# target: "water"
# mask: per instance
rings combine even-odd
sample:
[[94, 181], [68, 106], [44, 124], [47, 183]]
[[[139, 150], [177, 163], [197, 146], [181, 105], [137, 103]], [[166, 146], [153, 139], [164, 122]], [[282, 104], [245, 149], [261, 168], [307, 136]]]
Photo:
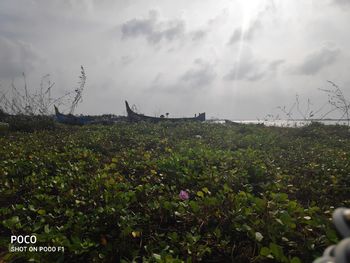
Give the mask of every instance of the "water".
[[[311, 123], [316, 121], [304, 120], [240, 120], [242, 121], [237, 121], [235, 122], [250, 124], [257, 124], [262, 123], [267, 126], [289, 127], [300, 127], [311, 124]], [[347, 125], [349, 121], [344, 120], [338, 121], [340, 120], [320, 120], [316, 122], [318, 122], [327, 125]]]
[[[343, 120], [339, 121], [340, 120], [317, 120], [319, 121], [311, 120], [261, 120], [232, 120], [233, 122], [245, 124], [263, 124], [267, 126], [288, 127], [300, 127], [311, 124], [313, 122], [318, 122], [327, 125], [348, 125], [348, 121], [347, 120]], [[225, 120], [216, 120], [213, 122], [218, 123], [225, 123]]]

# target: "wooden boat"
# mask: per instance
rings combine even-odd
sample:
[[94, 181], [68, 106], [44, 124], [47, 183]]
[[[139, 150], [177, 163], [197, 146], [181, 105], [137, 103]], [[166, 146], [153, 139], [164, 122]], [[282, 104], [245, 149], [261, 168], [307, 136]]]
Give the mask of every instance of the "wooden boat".
[[90, 116], [75, 116], [71, 114], [61, 114], [56, 106], [54, 106], [55, 110], [56, 120], [61, 123], [73, 125], [82, 125], [92, 123], [94, 120], [94, 118]]
[[130, 107], [127, 101], [125, 101], [127, 113], [127, 116], [130, 121], [148, 121], [152, 122], [167, 121], [205, 121], [205, 113], [200, 113], [198, 116], [185, 118], [174, 118], [156, 117], [146, 116], [142, 114], [139, 114], [133, 111]]
[[64, 124], [75, 125], [97, 124], [110, 125], [121, 121], [125, 121], [128, 119], [124, 116], [118, 116], [110, 114], [106, 115], [94, 116], [88, 116], [80, 115], [82, 116], [77, 116], [70, 114], [63, 114], [59, 112], [58, 107], [54, 106], [55, 110], [56, 118], [57, 121]]

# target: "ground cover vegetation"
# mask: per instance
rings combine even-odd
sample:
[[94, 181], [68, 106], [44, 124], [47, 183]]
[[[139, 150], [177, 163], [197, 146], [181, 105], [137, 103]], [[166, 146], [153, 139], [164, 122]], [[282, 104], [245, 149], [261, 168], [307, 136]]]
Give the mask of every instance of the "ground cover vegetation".
[[[336, 232], [330, 220], [332, 211], [337, 207], [350, 205], [350, 153], [349, 128], [344, 126], [327, 126], [315, 124], [300, 128], [267, 127], [258, 125], [191, 123], [170, 123], [146, 124], [119, 123], [113, 126], [94, 126], [74, 127], [58, 126], [53, 130], [46, 130], [31, 132], [7, 132], [0, 136], [0, 259], [6, 262], [117, 262], [311, 262], [328, 246], [339, 241]], [[38, 244], [65, 247], [65, 253], [8, 253], [9, 239], [13, 235], [37, 235]]]

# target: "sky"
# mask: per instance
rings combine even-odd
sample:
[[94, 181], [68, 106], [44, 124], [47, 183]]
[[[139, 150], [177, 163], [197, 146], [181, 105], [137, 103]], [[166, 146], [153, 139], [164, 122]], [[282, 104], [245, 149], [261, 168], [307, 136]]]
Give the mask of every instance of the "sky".
[[50, 80], [55, 83], [53, 90], [54, 96], [59, 96], [78, 87], [80, 65], [84, 67], [87, 78], [82, 100], [75, 113], [94, 114], [112, 113], [119, 115], [126, 115], [124, 100], [136, 105], [140, 112], [153, 116], [170, 113], [169, 117], [192, 116], [196, 113], [206, 112], [208, 118], [251, 119], [260, 119], [269, 114], [284, 116], [278, 106], [291, 107], [298, 93], [301, 113], [307, 111], [307, 99], [311, 101], [309, 108], [316, 110], [327, 102], [327, 94], [320, 89], [330, 88], [328, 79], [338, 85], [350, 100], [350, 0], [176, 0], [85, 0], [0, 0], [0, 92], [7, 92], [12, 82], [19, 89], [23, 87], [23, 71], [29, 89], [37, 89], [43, 76], [50, 73]]

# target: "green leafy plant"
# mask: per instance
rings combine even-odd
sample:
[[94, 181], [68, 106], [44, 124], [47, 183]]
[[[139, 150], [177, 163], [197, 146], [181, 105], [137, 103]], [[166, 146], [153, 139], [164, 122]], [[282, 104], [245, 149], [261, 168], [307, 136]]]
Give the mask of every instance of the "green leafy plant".
[[[157, 124], [139, 123], [121, 123], [114, 126], [61, 127], [55, 130], [38, 131], [33, 133], [11, 132], [0, 137], [0, 244], [4, 262], [28, 261], [45, 262], [195, 262], [203, 261], [222, 262], [310, 262], [321, 254], [326, 246], [337, 242], [337, 235], [329, 220], [334, 207], [349, 206], [350, 170], [348, 163], [350, 152], [347, 127], [337, 126], [311, 125], [303, 128], [288, 128], [266, 127], [259, 125], [226, 125], [202, 123], [161, 123]], [[65, 246], [65, 253], [9, 253], [8, 248], [10, 235], [36, 234], [39, 245]]]

